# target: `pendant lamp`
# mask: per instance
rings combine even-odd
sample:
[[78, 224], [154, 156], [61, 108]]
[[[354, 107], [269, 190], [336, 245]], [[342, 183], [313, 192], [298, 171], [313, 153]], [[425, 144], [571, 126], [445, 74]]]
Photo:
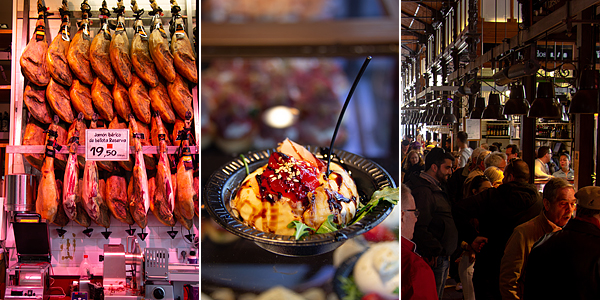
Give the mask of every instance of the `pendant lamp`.
[[470, 115], [469, 118], [472, 119], [481, 119], [482, 117], [483, 112], [485, 108], [485, 99], [482, 97], [477, 97], [475, 101], [475, 104], [473, 110]]
[[441, 120], [444, 115], [444, 108], [442, 104], [439, 104], [438, 111], [437, 109], [437, 114], [435, 115], [434, 122], [435, 124], [439, 124]]
[[592, 114], [600, 112], [599, 105], [597, 85], [598, 72], [596, 70], [583, 70], [579, 79], [579, 89], [573, 96], [569, 109], [569, 113], [574, 114]]
[[488, 104], [484, 111], [483, 110], [482, 119], [502, 120], [506, 120], [506, 118], [502, 113], [502, 107], [500, 103], [500, 95], [496, 93], [491, 93], [489, 96], [488, 100]]
[[456, 123], [457, 120], [455, 115], [453, 113], [453, 109], [451, 104], [445, 107], [445, 112], [440, 121], [441, 125], [447, 125]]
[[508, 100], [505, 104], [503, 113], [506, 115], [525, 115], [528, 113], [530, 106], [525, 96], [524, 87], [520, 84], [515, 84], [511, 88], [510, 96]]
[[561, 119], [562, 113], [559, 105], [555, 98], [555, 93], [554, 86], [552, 82], [539, 82], [537, 90], [537, 96], [532, 104], [528, 113], [528, 117], [542, 118], [547, 119]]

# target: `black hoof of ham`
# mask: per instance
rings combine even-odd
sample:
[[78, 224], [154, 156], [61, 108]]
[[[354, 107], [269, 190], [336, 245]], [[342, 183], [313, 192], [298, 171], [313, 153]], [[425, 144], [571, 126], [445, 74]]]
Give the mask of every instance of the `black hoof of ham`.
[[64, 235], [67, 231], [62, 228], [57, 228], [56, 230], [58, 234], [59, 237], [63, 237]]
[[83, 232], [87, 237], [91, 237], [93, 229], [94, 228], [86, 228], [88, 229], [83, 230]]
[[195, 235], [196, 234], [189, 234], [185, 235], [185, 238], [189, 240], [191, 242], [193, 242]]
[[128, 229], [125, 231], [127, 232], [129, 236], [133, 236], [135, 233], [136, 229], [132, 228]]
[[110, 238], [109, 237], [112, 233], [113, 232], [106, 231], [105, 232], [101, 232], [101, 233], [104, 237], [106, 239]]
[[178, 232], [179, 231], [175, 231], [171, 230], [172, 231], [167, 231], [167, 232], [172, 239], [174, 239], [176, 236]]
[[149, 233], [145, 233], [144, 232], [136, 234], [139, 236], [142, 241], [144, 241], [148, 234]]

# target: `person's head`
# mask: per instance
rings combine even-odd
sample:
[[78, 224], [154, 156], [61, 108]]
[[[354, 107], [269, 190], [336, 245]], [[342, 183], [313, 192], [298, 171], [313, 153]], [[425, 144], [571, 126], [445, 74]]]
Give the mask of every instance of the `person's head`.
[[450, 149], [451, 149], [452, 141], [450, 138], [446, 138], [445, 143], [445, 148]]
[[514, 159], [509, 162], [505, 168], [504, 172], [504, 176], [503, 183], [507, 183], [513, 181], [528, 183], [530, 175], [530, 171], [527, 163], [521, 159]]
[[507, 161], [514, 158], [518, 158], [520, 154], [520, 150], [518, 145], [516, 144], [509, 144], [506, 148]]
[[451, 154], [446, 152], [441, 148], [436, 147], [431, 150], [427, 155], [425, 159], [425, 170], [429, 175], [433, 176], [439, 181], [443, 183], [447, 182], [452, 173], [452, 165], [454, 158]]
[[492, 152], [486, 157], [484, 161], [484, 165], [486, 169], [492, 166], [494, 166], [498, 168], [503, 171], [504, 171], [505, 168], [507, 163], [506, 160], [506, 156], [504, 153], [500, 152]]
[[495, 152], [499, 150], [497, 146], [495, 145], [490, 145], [488, 150], [492, 152]]
[[549, 147], [547, 146], [542, 146], [538, 149], [537, 154], [537, 158], [541, 160], [542, 162], [546, 163], [550, 162], [550, 161], [552, 157], [552, 153]]
[[461, 148], [465, 148], [467, 144], [468, 136], [468, 134], [467, 133], [463, 131], [459, 131], [457, 134], [457, 142], [459, 147]]
[[484, 151], [479, 152], [479, 154], [476, 161], [476, 166], [480, 168], [481, 171], [484, 171], [486, 168], [485, 163], [485, 159], [491, 152], [487, 150], [482, 150]]
[[483, 148], [477, 147], [472, 152], [470, 159], [467, 163], [467, 164], [471, 164], [474, 166], [478, 165], [477, 164], [477, 160], [479, 156], [479, 155], [482, 151], [486, 151]]
[[405, 163], [405, 167], [408, 168], [409, 168], [414, 165], [419, 164], [423, 165], [424, 163], [421, 155], [418, 151], [414, 150], [411, 150], [407, 155], [407, 160]]
[[407, 153], [409, 149], [410, 143], [410, 142], [406, 139], [402, 141], [402, 153], [405, 154]]
[[419, 142], [413, 142], [410, 147], [411, 150], [415, 150], [421, 152], [422, 148], [421, 150], [421, 143]]
[[484, 175], [488, 178], [492, 184], [493, 187], [497, 187], [502, 184], [504, 176], [503, 171], [497, 167], [495, 166], [490, 166], [484, 171]]
[[416, 208], [415, 202], [410, 189], [405, 184], [401, 184], [401, 235], [408, 239], [413, 239], [414, 227], [416, 222], [419, 214], [418, 210]]
[[560, 166], [560, 167], [563, 171], [568, 172], [570, 168], [570, 157], [568, 153], [564, 152], [560, 154], [559, 162]]
[[489, 178], [484, 175], [479, 175], [477, 176], [476, 176], [472, 179], [470, 188], [469, 193], [466, 197], [472, 196], [477, 194], [487, 189], [492, 187], [492, 184]]
[[600, 187], [596, 186], [587, 186], [582, 188], [581, 188], [575, 193], [575, 197], [577, 200], [577, 208], [576, 217], [593, 217], [600, 220]]
[[576, 200], [574, 187], [564, 179], [560, 178], [553, 178], [545, 184], [543, 191], [543, 196], [544, 212], [547, 218], [556, 225], [562, 227], [569, 221], [575, 210]]
[[485, 143], [483, 143], [479, 146], [485, 150], [489, 150], [489, 144]]

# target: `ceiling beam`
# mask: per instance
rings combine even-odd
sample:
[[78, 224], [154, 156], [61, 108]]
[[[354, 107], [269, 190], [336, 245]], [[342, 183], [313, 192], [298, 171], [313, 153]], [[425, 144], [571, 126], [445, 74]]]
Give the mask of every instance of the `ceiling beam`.
[[408, 51], [409, 51], [409, 52], [412, 56], [416, 56], [416, 54], [417, 52], [409, 47], [403, 43], [403, 44], [400, 46], [404, 49]]

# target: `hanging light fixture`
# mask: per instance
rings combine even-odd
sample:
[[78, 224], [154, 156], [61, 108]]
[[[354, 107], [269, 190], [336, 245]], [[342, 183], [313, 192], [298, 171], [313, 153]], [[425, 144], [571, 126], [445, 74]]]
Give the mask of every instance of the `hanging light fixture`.
[[428, 110], [428, 116], [426, 120], [426, 124], [431, 125], [433, 125], [433, 122], [436, 115], [436, 109], [431, 105]]
[[482, 119], [505, 120], [506, 120], [506, 118], [502, 113], [502, 107], [500, 103], [500, 95], [496, 93], [491, 93], [489, 96], [488, 100], [488, 104], [484, 111], [483, 110]]
[[537, 89], [537, 97], [531, 105], [530, 109], [528, 113], [528, 117], [532, 117], [548, 119], [561, 119], [562, 113], [559, 105], [555, 98], [555, 92], [553, 82], [539, 82]]
[[441, 120], [444, 115], [444, 106], [440, 103], [436, 114], [433, 122], [436, 124], [439, 124]]
[[526, 115], [528, 112], [530, 107], [529, 103], [526, 98], [523, 85], [519, 84], [514, 84], [511, 88], [509, 100], [505, 104], [503, 113], [506, 115]]
[[452, 103], [448, 103], [451, 105], [447, 105], [445, 108], [445, 112], [440, 121], [441, 125], [447, 125], [456, 123], [457, 119], [453, 113]]
[[600, 112], [597, 84], [598, 72], [594, 70], [583, 70], [579, 79], [579, 89], [573, 96], [569, 109], [569, 113], [574, 114], [592, 114]]
[[482, 97], [477, 97], [475, 101], [475, 104], [473, 110], [470, 115], [469, 118], [472, 119], [481, 119], [482, 117], [483, 112], [485, 108], [485, 99]]

